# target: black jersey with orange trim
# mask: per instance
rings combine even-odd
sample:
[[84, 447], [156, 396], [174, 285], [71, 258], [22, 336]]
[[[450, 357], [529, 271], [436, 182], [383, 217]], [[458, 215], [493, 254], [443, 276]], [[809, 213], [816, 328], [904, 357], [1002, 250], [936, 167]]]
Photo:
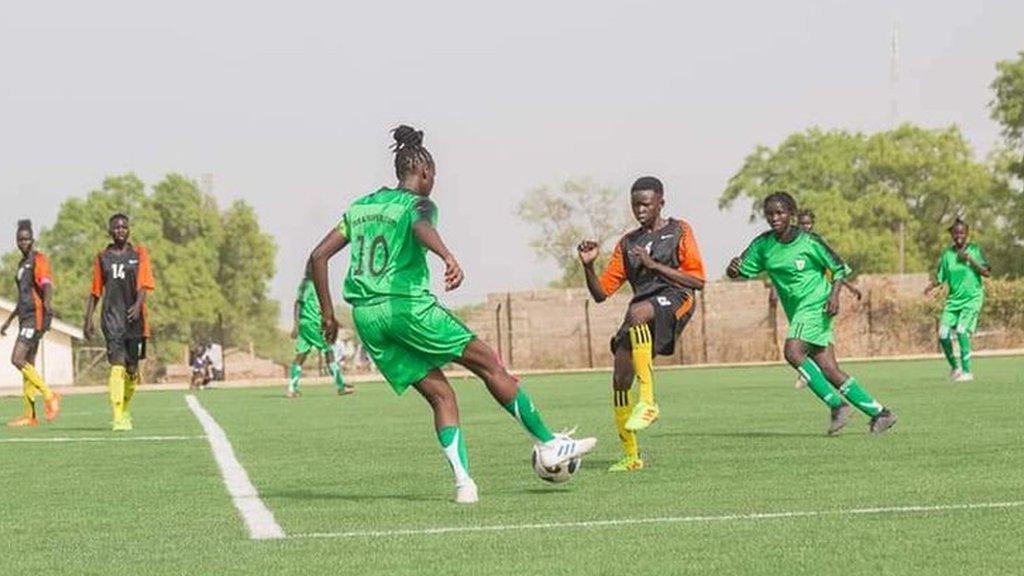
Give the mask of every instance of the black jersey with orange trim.
[[15, 280], [18, 290], [16, 308], [20, 326], [24, 328], [31, 327], [38, 331], [44, 330], [49, 324], [51, 319], [46, 313], [43, 300], [43, 291], [45, 286], [52, 283], [52, 278], [49, 261], [43, 253], [32, 250], [20, 261], [16, 274]]
[[98, 254], [94, 261], [91, 293], [94, 297], [103, 299], [101, 318], [101, 325], [105, 338], [145, 338], [149, 336], [149, 328], [145, 303], [139, 318], [128, 322], [127, 313], [136, 300], [139, 290], [154, 290], [155, 285], [148, 253], [145, 248], [127, 243], [122, 250], [117, 250], [112, 244]]
[[703, 280], [705, 276], [704, 265], [691, 227], [686, 221], [669, 218], [666, 224], [658, 230], [650, 231], [641, 227], [623, 236], [617, 244], [608, 265], [598, 280], [606, 296], [611, 296], [628, 280], [634, 294], [631, 302], [636, 302], [661, 294], [666, 291], [682, 291], [689, 295], [692, 291], [676, 284], [654, 271], [645, 267], [638, 257], [631, 256], [633, 247], [641, 247], [657, 262]]

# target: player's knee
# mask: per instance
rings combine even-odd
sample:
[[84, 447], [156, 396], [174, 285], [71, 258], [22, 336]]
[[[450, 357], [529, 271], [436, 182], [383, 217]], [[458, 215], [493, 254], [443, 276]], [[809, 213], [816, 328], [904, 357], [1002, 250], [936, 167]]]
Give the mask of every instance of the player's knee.
[[800, 346], [787, 343], [784, 349], [784, 357], [789, 364], [794, 367], [800, 367], [807, 356]]
[[941, 340], [950, 340], [951, 336], [951, 326], [940, 326], [938, 332], [938, 338]]

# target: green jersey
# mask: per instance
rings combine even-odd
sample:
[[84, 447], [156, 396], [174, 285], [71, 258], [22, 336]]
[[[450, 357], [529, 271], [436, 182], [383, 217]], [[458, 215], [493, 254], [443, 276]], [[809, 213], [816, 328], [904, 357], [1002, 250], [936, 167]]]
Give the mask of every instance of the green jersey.
[[798, 232], [794, 239], [787, 243], [779, 241], [771, 230], [755, 238], [741, 256], [740, 274], [750, 279], [765, 271], [773, 283], [788, 319], [792, 321], [797, 310], [811, 308], [822, 309], [831, 293], [833, 282], [838, 281], [849, 275], [850, 269], [819, 235], [802, 231]]
[[299, 319], [300, 323], [311, 323], [319, 328], [322, 318], [318, 297], [313, 283], [311, 279], [305, 278], [300, 282], [295, 300], [300, 304], [299, 315]]
[[437, 216], [436, 206], [427, 198], [402, 189], [381, 188], [351, 204], [336, 228], [350, 242], [351, 258], [343, 289], [343, 298], [353, 306], [375, 304], [395, 298], [432, 297], [430, 291], [430, 277], [426, 259], [426, 248], [420, 244], [413, 234], [413, 225], [422, 220], [436, 224]]
[[[946, 283], [950, 286], [946, 304], [947, 308], [959, 308], [970, 305], [981, 305], [984, 297], [982, 276], [967, 262], [958, 260], [956, 249], [951, 246], [945, 249], [940, 257], [936, 279], [937, 283]], [[978, 245], [970, 243], [965, 246], [964, 251], [978, 264], [983, 267], [989, 266]]]

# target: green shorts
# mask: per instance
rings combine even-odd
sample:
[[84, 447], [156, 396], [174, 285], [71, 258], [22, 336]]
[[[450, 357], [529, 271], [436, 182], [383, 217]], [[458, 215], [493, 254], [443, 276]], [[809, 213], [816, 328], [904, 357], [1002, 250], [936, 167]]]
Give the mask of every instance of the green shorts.
[[325, 341], [321, 330], [321, 326], [308, 322], [304, 322], [300, 321], [299, 325], [298, 336], [295, 342], [295, 353], [305, 355], [313, 349], [315, 349], [322, 353], [326, 353], [331, 351], [331, 347]]
[[460, 320], [433, 298], [395, 298], [378, 304], [352, 306], [353, 318], [360, 340], [377, 367], [396, 393], [401, 395], [412, 385], [422, 380], [431, 370], [441, 367], [462, 354], [467, 345], [476, 336]]
[[798, 309], [790, 321], [786, 339], [795, 339], [822, 347], [827, 347], [833, 340], [832, 324], [834, 320], [825, 312], [824, 305]]
[[943, 311], [940, 318], [940, 338], [944, 333], [948, 338], [949, 331], [954, 330], [959, 334], [971, 334], [975, 332], [977, 325], [981, 309], [981, 303], [973, 304], [956, 307], [947, 306]]

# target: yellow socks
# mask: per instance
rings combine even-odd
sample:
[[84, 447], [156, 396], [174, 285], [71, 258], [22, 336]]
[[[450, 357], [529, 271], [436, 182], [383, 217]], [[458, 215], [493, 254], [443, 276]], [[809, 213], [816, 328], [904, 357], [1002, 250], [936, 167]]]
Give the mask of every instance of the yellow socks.
[[652, 336], [649, 327], [646, 323], [630, 328], [629, 332], [632, 350], [631, 349], [632, 360], [638, 384], [638, 391], [639, 401], [651, 405], [655, 404], [653, 388], [653, 372], [652, 368], [653, 358]]
[[613, 390], [614, 417], [624, 455], [633, 458], [638, 458], [638, 445], [636, 432], [627, 430], [625, 425], [631, 414], [633, 407], [628, 390]]
[[125, 387], [126, 371], [124, 366], [112, 366], [108, 382], [110, 400], [113, 412], [113, 417], [115, 421], [119, 421], [123, 419], [123, 413], [125, 401]]
[[123, 408], [124, 412], [128, 412], [130, 403], [137, 387], [141, 380], [141, 375], [138, 368], [136, 368], [136, 372], [132, 374], [125, 371], [124, 382], [124, 389]]
[[49, 400], [52, 398], [53, 394], [40, 375], [32, 364], [26, 363], [21, 370], [24, 380], [31, 384], [31, 385], [42, 393], [44, 400]]
[[30, 382], [28, 378], [23, 377], [23, 394], [22, 398], [23, 404], [23, 413], [26, 418], [35, 418], [35, 386]]

